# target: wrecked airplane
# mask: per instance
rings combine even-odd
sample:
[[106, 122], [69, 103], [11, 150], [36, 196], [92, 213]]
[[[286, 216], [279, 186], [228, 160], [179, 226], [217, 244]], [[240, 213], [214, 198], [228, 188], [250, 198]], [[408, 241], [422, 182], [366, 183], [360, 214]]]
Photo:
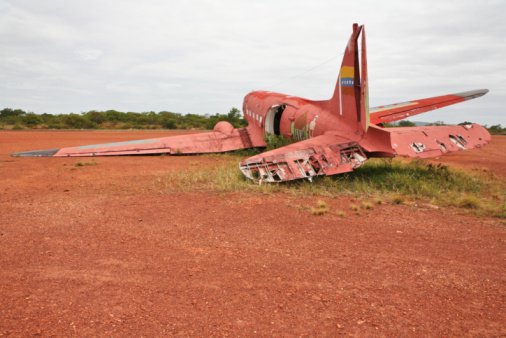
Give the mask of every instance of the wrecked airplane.
[[219, 122], [212, 132], [162, 138], [17, 153], [12, 156], [48, 156], [52, 157], [163, 154], [194, 154], [226, 152], [241, 149], [267, 146], [263, 136], [267, 133], [284, 136], [293, 140], [292, 144], [245, 159], [238, 164], [245, 177], [261, 182], [278, 182], [306, 178], [310, 180], [315, 176], [339, 174], [352, 171], [365, 163], [368, 158], [404, 156], [416, 158], [427, 158], [451, 152], [481, 147], [487, 144], [491, 138], [487, 130], [482, 126], [475, 124], [452, 126], [437, 126], [394, 128], [383, 128], [382, 124], [401, 120], [422, 113], [486, 95], [488, 89], [476, 90], [370, 108], [369, 102], [365, 27], [354, 24], [352, 33], [345, 50], [333, 96], [330, 100], [317, 101], [266, 91], [253, 91], [244, 98], [243, 111], [249, 126], [235, 129], [229, 122]]

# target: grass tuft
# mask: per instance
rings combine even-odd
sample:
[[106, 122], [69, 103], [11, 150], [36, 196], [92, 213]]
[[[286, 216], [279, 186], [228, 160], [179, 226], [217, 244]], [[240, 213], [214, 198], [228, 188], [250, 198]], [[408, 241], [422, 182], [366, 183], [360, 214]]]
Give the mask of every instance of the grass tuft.
[[91, 166], [93, 166], [97, 164], [94, 160], [93, 158], [91, 161], [85, 162], [77, 162], [73, 165], [76, 167]]
[[323, 208], [328, 208], [328, 206], [326, 202], [321, 200], [320, 199], [317, 203], [318, 207]]
[[395, 194], [390, 197], [392, 203], [395, 204], [399, 205], [403, 203], [404, 203], [405, 199], [404, 196], [397, 194]]
[[322, 215], [328, 212], [330, 210], [327, 208], [311, 208], [311, 211], [313, 215]]
[[468, 195], [461, 197], [457, 202], [457, 206], [468, 209], [478, 209], [481, 207], [481, 203], [480, 199], [475, 196], [469, 195]]
[[368, 210], [373, 209], [373, 205], [372, 203], [368, 201], [364, 201], [363, 203], [362, 201], [362, 206], [366, 209]]
[[311, 211], [313, 215], [322, 215], [328, 212], [329, 210], [328, 206], [326, 202], [322, 200], [318, 200], [317, 204], [318, 206], [318, 208], [311, 208]]

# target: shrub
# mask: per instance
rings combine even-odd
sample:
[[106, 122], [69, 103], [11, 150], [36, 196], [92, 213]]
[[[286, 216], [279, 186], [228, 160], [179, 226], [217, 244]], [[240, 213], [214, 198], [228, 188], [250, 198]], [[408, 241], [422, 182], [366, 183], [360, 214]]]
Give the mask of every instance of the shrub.
[[264, 139], [266, 143], [266, 149], [267, 151], [279, 148], [287, 145], [292, 143], [292, 139], [286, 138], [282, 135], [277, 135], [269, 133], [265, 133]]

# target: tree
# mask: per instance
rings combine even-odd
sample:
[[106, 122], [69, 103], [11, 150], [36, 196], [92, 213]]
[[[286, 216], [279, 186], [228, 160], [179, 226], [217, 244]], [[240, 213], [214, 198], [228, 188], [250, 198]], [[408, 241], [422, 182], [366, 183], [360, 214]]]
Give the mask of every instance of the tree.
[[88, 119], [85, 117], [73, 113], [69, 114], [64, 117], [64, 122], [67, 126], [71, 128], [82, 129], [89, 129], [95, 127], [96, 125]]
[[412, 127], [417, 126], [414, 123], [406, 120], [403, 120], [399, 122], [398, 126], [401, 127]]
[[177, 129], [177, 127], [176, 120], [173, 118], [168, 118], [162, 122], [162, 127], [166, 129]]
[[105, 122], [107, 118], [105, 115], [105, 113], [99, 112], [95, 110], [93, 110], [84, 114], [88, 120], [95, 124], [101, 124]]
[[18, 124], [22, 123], [21, 118], [23, 116], [26, 114], [23, 110], [17, 109], [5, 108], [1, 110], [0, 111], [0, 121], [7, 124]]
[[148, 123], [149, 124], [153, 125], [158, 123], [158, 115], [153, 111], [152, 111], [148, 113], [143, 113], [146, 114]]
[[123, 122], [129, 122], [135, 124], [137, 120], [140, 116], [141, 115], [140, 113], [132, 112], [127, 112], [126, 114], [122, 114], [122, 118]]
[[141, 125], [146, 125], [150, 124], [149, 122], [149, 118], [147, 114], [145, 113], [143, 113], [139, 115], [136, 120], [135, 123]]
[[119, 112], [114, 110], [108, 110], [104, 113], [107, 120], [107, 121], [115, 123], [116, 122], [121, 121], [121, 117], [122, 113]]
[[40, 116], [33, 113], [29, 113], [22, 117], [22, 122], [25, 126], [29, 127], [33, 127], [43, 123], [43, 119]]
[[23, 110], [19, 109], [16, 109], [14, 110], [10, 108], [5, 108], [0, 111], [0, 118], [3, 118], [13, 116], [23, 116], [26, 114]]
[[496, 125], [494, 125], [488, 128], [487, 128], [490, 133], [490, 134], [495, 135], [499, 135], [506, 134], [506, 128], [502, 128], [500, 123]]
[[229, 112], [226, 117], [226, 121], [230, 122], [233, 126], [237, 128], [246, 126], [247, 124], [246, 120], [245, 120], [244, 116], [238, 108], [233, 107]]

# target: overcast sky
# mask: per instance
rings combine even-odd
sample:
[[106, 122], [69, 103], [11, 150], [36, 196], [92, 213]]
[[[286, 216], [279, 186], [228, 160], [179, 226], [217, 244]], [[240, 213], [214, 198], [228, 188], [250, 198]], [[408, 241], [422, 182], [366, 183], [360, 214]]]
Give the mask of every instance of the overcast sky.
[[226, 113], [233, 107], [241, 109], [244, 96], [252, 90], [269, 90], [317, 100], [330, 98], [336, 82], [343, 52], [354, 22], [365, 24], [367, 36], [370, 94], [371, 106], [393, 103], [483, 88], [491, 90], [486, 96], [416, 117], [417, 121], [456, 123], [467, 121], [490, 125], [506, 123], [506, 1], [446, 0], [354, 1], [322, 0], [303, 1], [275, 0], [135, 0], [0, 0], [0, 109], [7, 107], [52, 114], [113, 109], [126, 112], [166, 111], [203, 114]]

